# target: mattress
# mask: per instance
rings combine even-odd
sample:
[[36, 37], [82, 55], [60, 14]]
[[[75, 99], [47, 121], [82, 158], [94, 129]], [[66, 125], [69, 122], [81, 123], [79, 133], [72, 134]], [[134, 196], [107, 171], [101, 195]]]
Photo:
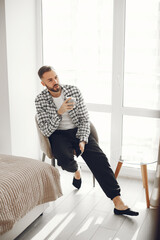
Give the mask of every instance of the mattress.
[[24, 216], [31, 210], [36, 206], [47, 202], [54, 201], [58, 198], [62, 196], [62, 192], [60, 182], [60, 175], [58, 170], [54, 167], [47, 163], [41, 162], [37, 160], [28, 158], [15, 156], [5, 155], [0, 154], [0, 236], [12, 228], [15, 222], [16, 222]]

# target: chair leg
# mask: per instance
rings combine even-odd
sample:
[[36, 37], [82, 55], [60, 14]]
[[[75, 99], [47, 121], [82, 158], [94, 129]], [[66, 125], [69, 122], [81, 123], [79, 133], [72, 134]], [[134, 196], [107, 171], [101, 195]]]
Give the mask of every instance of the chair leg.
[[115, 178], [117, 178], [123, 163], [122, 161], [119, 161], [116, 168], [115, 174]]
[[143, 187], [145, 188], [144, 173], [144, 170], [142, 166], [141, 167], [141, 173], [142, 177]]
[[55, 166], [55, 158], [52, 158], [51, 161], [52, 166], [56, 167]]
[[93, 187], [95, 187], [95, 178], [93, 174]]
[[46, 155], [43, 151], [42, 158], [42, 162], [45, 162], [45, 159]]
[[142, 174], [143, 182], [145, 188], [146, 200], [147, 208], [151, 207], [150, 206], [149, 193], [148, 186], [148, 182], [147, 169], [147, 165], [145, 164], [143, 165], [141, 165]]

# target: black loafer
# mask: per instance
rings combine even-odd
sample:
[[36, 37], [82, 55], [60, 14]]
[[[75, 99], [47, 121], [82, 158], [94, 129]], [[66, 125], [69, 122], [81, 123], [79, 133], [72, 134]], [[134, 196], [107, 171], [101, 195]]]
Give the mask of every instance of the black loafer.
[[80, 177], [80, 179], [75, 179], [77, 178], [73, 177], [73, 183], [72, 181], [73, 186], [77, 188], [78, 189], [80, 189], [82, 181]]
[[129, 208], [125, 210], [117, 210], [115, 207], [114, 209], [114, 214], [119, 215], [123, 215], [134, 216], [138, 216], [139, 214], [139, 212], [137, 212], [133, 211]]

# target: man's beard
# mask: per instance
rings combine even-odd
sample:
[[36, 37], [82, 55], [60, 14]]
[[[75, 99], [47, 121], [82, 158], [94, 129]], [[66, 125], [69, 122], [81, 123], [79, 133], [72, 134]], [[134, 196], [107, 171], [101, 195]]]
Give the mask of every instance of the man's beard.
[[[55, 84], [53, 88], [46, 87], [51, 91], [54, 92], [59, 92], [61, 90], [61, 86], [59, 84]], [[54, 89], [54, 87], [57, 87], [58, 85], [58, 88]]]

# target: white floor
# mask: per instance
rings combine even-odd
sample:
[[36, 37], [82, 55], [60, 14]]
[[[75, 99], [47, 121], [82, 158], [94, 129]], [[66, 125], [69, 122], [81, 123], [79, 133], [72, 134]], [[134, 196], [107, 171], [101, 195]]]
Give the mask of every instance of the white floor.
[[[115, 216], [113, 213], [113, 202], [105, 196], [97, 182], [94, 189], [92, 185], [92, 176], [90, 172], [82, 171], [82, 176], [83, 180], [81, 189], [77, 191], [72, 185], [72, 174], [60, 170], [62, 187], [64, 195], [56, 201], [50, 203], [50, 207], [44, 212], [43, 216], [40, 217], [15, 240], [96, 240], [154, 240], [155, 236], [157, 219], [157, 209], [146, 209], [145, 194], [141, 181], [125, 178], [118, 178], [118, 180], [122, 190], [122, 198], [131, 208], [140, 212], [139, 217], [133, 217]], [[150, 193], [152, 188], [152, 182], [149, 185]]]

